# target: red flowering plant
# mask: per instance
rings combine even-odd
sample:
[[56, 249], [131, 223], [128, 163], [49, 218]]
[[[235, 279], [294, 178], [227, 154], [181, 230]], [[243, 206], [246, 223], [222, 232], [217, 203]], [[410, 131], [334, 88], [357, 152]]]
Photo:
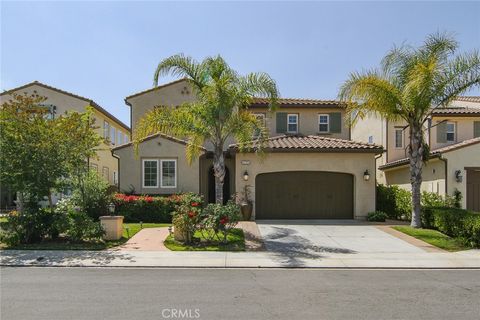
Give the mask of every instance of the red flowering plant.
[[179, 196], [175, 195], [171, 197], [175, 203], [175, 209], [172, 220], [175, 232], [175, 239], [187, 243], [191, 243], [193, 239], [193, 236], [198, 229], [202, 218], [202, 205], [203, 201], [200, 195], [193, 193], [186, 193]]
[[237, 224], [241, 217], [239, 205], [230, 200], [226, 205], [216, 204], [208, 204], [204, 210], [202, 215], [203, 217], [201, 230], [203, 237], [211, 241], [216, 239], [226, 243], [228, 234]]
[[169, 197], [142, 195], [143, 196], [133, 195], [129, 195], [118, 193], [113, 196], [113, 201], [115, 205], [115, 214], [124, 216], [124, 220], [127, 222], [144, 222], [159, 223], [164, 222], [168, 223], [171, 222], [172, 216], [176, 202]]

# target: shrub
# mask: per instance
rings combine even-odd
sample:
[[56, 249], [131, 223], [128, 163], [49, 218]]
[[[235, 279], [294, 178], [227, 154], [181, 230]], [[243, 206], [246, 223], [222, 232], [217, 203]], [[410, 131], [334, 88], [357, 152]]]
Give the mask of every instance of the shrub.
[[385, 186], [381, 184], [377, 186], [377, 202], [376, 206], [378, 211], [386, 212], [388, 218], [395, 219], [409, 219], [411, 216], [411, 193], [397, 186]]
[[104, 179], [94, 170], [89, 170], [80, 180], [80, 182], [75, 183], [72, 198], [73, 202], [77, 205], [89, 216], [97, 221], [100, 216], [109, 214], [108, 207], [112, 199], [108, 182]]
[[192, 193], [188, 193], [181, 196], [177, 196], [173, 198], [176, 203], [175, 206], [175, 210], [173, 213], [173, 218], [172, 222], [174, 226], [176, 232], [181, 233], [183, 238], [186, 243], [190, 243], [192, 240], [196, 230], [198, 230], [200, 223], [202, 219], [202, 212], [201, 208], [202, 204], [202, 197], [196, 194]]
[[124, 222], [136, 222], [167, 223], [172, 222], [172, 213], [181, 196], [162, 197], [158, 196], [154, 197], [150, 196], [139, 196], [120, 194], [115, 194], [113, 201], [115, 205], [115, 214], [124, 216]]
[[46, 238], [55, 239], [60, 233], [64, 232], [68, 224], [67, 219], [65, 216], [56, 212], [51, 213], [50, 209], [38, 209], [36, 210], [25, 208], [22, 212], [14, 211], [9, 213], [7, 221], [2, 224], [2, 228], [4, 231], [2, 234], [2, 241], [10, 245], [15, 245], [20, 243], [25, 244], [39, 242]]
[[216, 204], [208, 204], [206, 208], [203, 210], [202, 231], [204, 237], [208, 239], [213, 240], [212, 238], [217, 236], [220, 231], [223, 235], [223, 242], [227, 241], [228, 232], [236, 226], [238, 222], [241, 218], [240, 210], [240, 206], [234, 202], [230, 200], [226, 205]]
[[97, 241], [101, 240], [103, 235], [104, 235], [104, 231], [99, 222], [96, 222], [84, 212], [77, 211], [73, 211], [68, 214], [69, 226], [66, 232], [67, 238], [74, 242], [87, 241]]
[[66, 217], [67, 225], [65, 229], [65, 236], [70, 240], [75, 242], [86, 241], [96, 241], [100, 240], [104, 234], [104, 231], [99, 222], [95, 222], [89, 215], [81, 211], [81, 208], [75, 206], [73, 199], [69, 198], [64, 198], [58, 202], [55, 211], [60, 214]]
[[463, 239], [466, 244], [476, 247], [480, 247], [480, 215], [463, 209], [442, 207], [438, 208], [432, 207], [427, 208], [423, 208], [422, 213], [422, 222], [424, 227], [436, 229], [449, 236]]
[[367, 218], [368, 221], [379, 222], [384, 222], [388, 217], [388, 216], [385, 212], [379, 211], [374, 211], [376, 212], [372, 212], [368, 213]]

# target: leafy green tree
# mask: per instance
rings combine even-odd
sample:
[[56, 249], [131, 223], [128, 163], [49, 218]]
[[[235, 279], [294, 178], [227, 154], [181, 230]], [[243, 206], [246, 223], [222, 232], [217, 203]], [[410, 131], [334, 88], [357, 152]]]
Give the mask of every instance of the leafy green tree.
[[77, 176], [87, 171], [87, 158], [95, 157], [95, 147], [100, 144], [101, 139], [95, 131], [93, 113], [90, 107], [85, 113], [73, 112], [53, 118], [49, 109], [43, 104], [46, 98], [35, 93], [31, 95], [13, 94], [12, 99], [2, 104], [0, 112], [0, 181], [21, 194], [20, 202], [35, 205], [47, 196], [52, 209], [52, 193], [63, 188], [69, 179]]
[[412, 227], [421, 227], [421, 196], [420, 189], [422, 181], [422, 170], [424, 161], [428, 161], [429, 147], [425, 140], [424, 128], [433, 110], [447, 106], [455, 97], [480, 84], [480, 57], [477, 51], [461, 54], [455, 54], [458, 47], [457, 42], [450, 36], [443, 34], [435, 34], [427, 37], [423, 45], [417, 48], [406, 46], [394, 47], [383, 59], [380, 70], [376, 69], [359, 73], [352, 73], [349, 78], [342, 86], [338, 97], [347, 103], [347, 110], [353, 121], [370, 113], [378, 113], [388, 120], [395, 121], [403, 120], [407, 123], [409, 131], [408, 157], [410, 161], [410, 178], [412, 189], [412, 216], [411, 223]]
[[216, 203], [223, 203], [223, 188], [225, 173], [224, 151], [229, 138], [234, 138], [240, 145], [240, 149], [244, 149], [247, 142], [252, 140], [252, 135], [255, 131], [259, 134], [256, 138], [261, 146], [267, 137], [267, 132], [263, 125], [248, 109], [255, 97], [264, 97], [270, 100], [270, 110], [275, 108], [279, 93], [275, 81], [266, 73], [252, 73], [242, 76], [230, 68], [226, 62], [219, 56], [206, 58], [202, 62], [198, 62], [191, 58], [183, 55], [174, 55], [160, 62], [155, 72], [154, 79], [154, 86], [158, 85], [158, 80], [161, 75], [171, 74], [180, 77], [184, 77], [192, 87], [197, 99], [193, 102], [187, 102], [176, 108], [158, 106], [148, 113], [139, 121], [134, 132], [134, 142], [137, 147], [143, 138], [154, 133], [160, 132], [187, 139], [186, 156], [189, 163], [200, 156], [201, 146], [210, 146], [214, 153], [213, 163], [215, 182]]

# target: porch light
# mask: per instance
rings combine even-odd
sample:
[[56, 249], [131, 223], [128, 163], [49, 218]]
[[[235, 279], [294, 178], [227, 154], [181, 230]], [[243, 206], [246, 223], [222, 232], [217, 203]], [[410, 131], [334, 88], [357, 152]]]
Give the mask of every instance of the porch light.
[[244, 181], [248, 181], [249, 177], [249, 175], [247, 171], [245, 171], [243, 175], [243, 177]]
[[370, 174], [368, 170], [369, 169], [365, 170], [364, 175], [364, 177], [363, 175], [365, 181], [369, 181], [370, 179]]
[[108, 205], [108, 209], [110, 214], [113, 215], [115, 211], [115, 205], [113, 202]]
[[456, 182], [460, 183], [461, 181], [462, 183], [463, 177], [461, 171], [462, 170], [456, 170], [455, 173], [455, 178]]

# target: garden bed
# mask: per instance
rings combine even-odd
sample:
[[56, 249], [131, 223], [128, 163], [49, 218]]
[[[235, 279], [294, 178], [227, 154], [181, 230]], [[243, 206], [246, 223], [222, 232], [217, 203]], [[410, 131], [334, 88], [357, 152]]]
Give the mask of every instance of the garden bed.
[[155, 223], [144, 223], [141, 227], [140, 223], [126, 223], [124, 225], [122, 238], [118, 240], [112, 241], [84, 242], [72, 242], [67, 239], [61, 238], [54, 240], [45, 240], [39, 243], [25, 244], [21, 244], [14, 246], [8, 246], [5, 244], [0, 242], [0, 249], [11, 250], [102, 250], [112, 248], [123, 244], [126, 242], [143, 228], [148, 228], [167, 227], [171, 224]]
[[[209, 241], [205, 239], [200, 231], [197, 231], [194, 236], [194, 240], [192, 244], [185, 244], [181, 242], [174, 240], [173, 235], [169, 235], [164, 242], [165, 246], [170, 250], [175, 251], [245, 251], [245, 243], [243, 229], [235, 228], [230, 230], [227, 236], [227, 244], [220, 241]], [[223, 237], [220, 235], [220, 239]]]

